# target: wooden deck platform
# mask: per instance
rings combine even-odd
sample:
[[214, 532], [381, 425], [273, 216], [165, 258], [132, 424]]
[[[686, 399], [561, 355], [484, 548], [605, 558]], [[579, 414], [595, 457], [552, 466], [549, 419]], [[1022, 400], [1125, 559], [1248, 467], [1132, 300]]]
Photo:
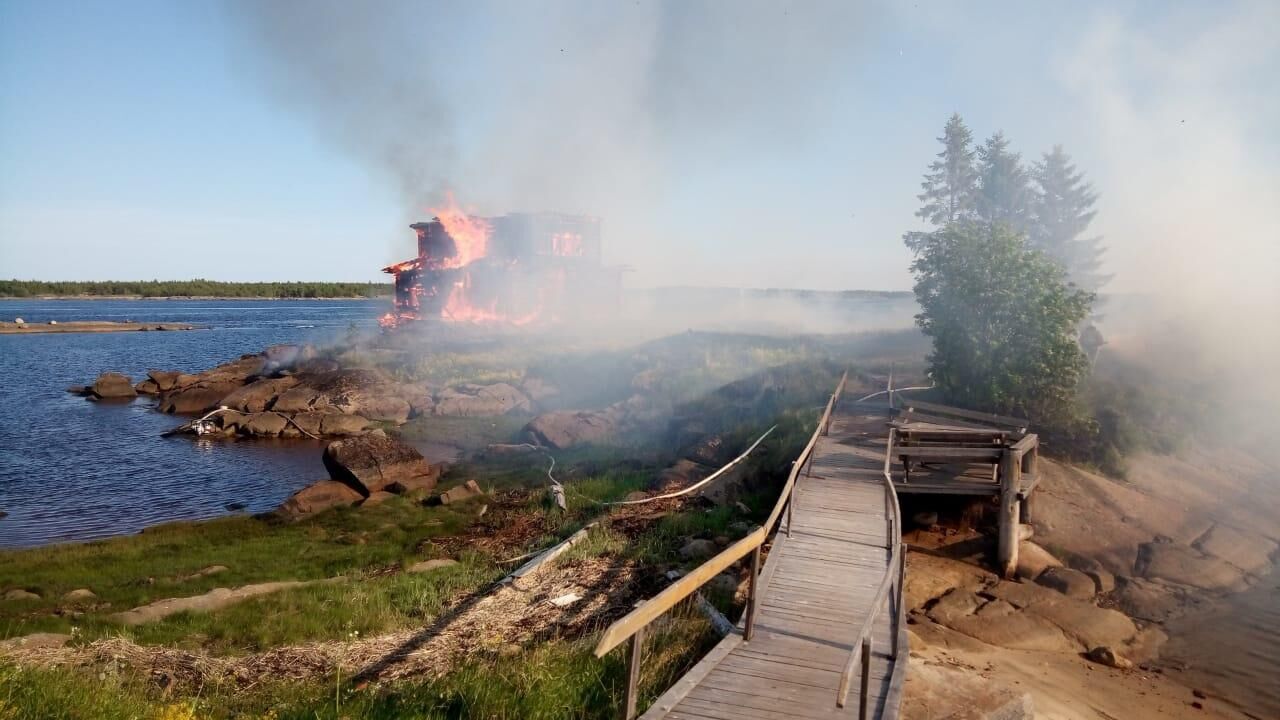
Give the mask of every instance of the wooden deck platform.
[[[837, 705], [837, 695], [850, 655], [860, 650], [860, 629], [871, 610], [881, 582], [891, 572], [891, 548], [901, 540], [891, 528], [887, 508], [891, 499], [882, 474], [890, 411], [886, 405], [858, 404], [842, 399], [834, 409], [829, 434], [818, 439], [809, 469], [798, 478], [793, 496], [792, 527], [784, 526], [777, 534], [760, 578], [759, 603], [751, 642], [744, 641], [741, 628], [721, 641], [704, 659], [654, 703], [641, 718], [738, 719], [859, 718], [861, 708], [860, 673], [855, 674], [844, 708]], [[867, 718], [897, 718], [907, 659], [907, 640], [892, 593], [873, 621]]]

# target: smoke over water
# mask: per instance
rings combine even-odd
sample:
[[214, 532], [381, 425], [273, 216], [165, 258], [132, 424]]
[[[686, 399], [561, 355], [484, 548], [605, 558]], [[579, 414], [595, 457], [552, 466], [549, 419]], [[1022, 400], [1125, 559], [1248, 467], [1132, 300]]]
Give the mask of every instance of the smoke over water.
[[[605, 219], [610, 257], [650, 270], [667, 264], [673, 253], [699, 254], [695, 234], [708, 228], [674, 220], [690, 208], [680, 188], [688, 169], [759, 164], [803, 140], [824, 110], [824, 87], [849, 66], [862, 31], [861, 18], [844, 3], [738, 3], [730, 14], [721, 5], [694, 3], [409, 3], [275, 2], [234, 4], [234, 18], [247, 29], [253, 73], [263, 77], [269, 92], [308, 117], [322, 136], [342, 146], [402, 197], [406, 220], [419, 220], [452, 189], [463, 206], [485, 215], [522, 210], [546, 210], [595, 215]], [[737, 212], [752, 204], [708, 193], [699, 197], [711, 218]], [[647, 276], [648, 285], [673, 281], [659, 273]], [[768, 147], [759, 142], [762, 131], [774, 140]]]

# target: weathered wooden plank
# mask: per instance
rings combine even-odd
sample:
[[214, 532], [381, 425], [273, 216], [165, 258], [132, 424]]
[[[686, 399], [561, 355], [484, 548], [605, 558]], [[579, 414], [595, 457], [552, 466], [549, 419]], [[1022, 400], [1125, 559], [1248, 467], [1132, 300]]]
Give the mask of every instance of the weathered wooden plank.
[[898, 457], [916, 460], [953, 461], [984, 460], [998, 461], [1005, 450], [1001, 447], [980, 448], [976, 447], [944, 447], [922, 446], [900, 446], [895, 447], [894, 453]]
[[[699, 698], [687, 698], [670, 717], [698, 717], [723, 718], [727, 720], [734, 720], [740, 718], [746, 720], [776, 720], [780, 718], [805, 718], [810, 716], [787, 713], [784, 709], [759, 709], [719, 702], [710, 701]], [[680, 715], [676, 713], [692, 713], [689, 715]]]
[[999, 425], [1006, 425], [1016, 428], [1023, 428], [1028, 427], [1028, 421], [1020, 418], [970, 410], [912, 399], [904, 403], [904, 407], [909, 410], [915, 408], [943, 415], [950, 415], [987, 422]]

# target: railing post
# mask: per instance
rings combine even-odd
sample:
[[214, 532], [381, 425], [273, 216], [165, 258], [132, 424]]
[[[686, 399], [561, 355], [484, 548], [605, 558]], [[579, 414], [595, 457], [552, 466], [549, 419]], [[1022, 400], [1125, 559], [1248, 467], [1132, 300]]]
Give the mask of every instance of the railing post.
[[999, 467], [1000, 483], [997, 561], [997, 570], [1003, 578], [1010, 579], [1014, 576], [1018, 562], [1020, 511], [1018, 495], [1020, 488], [1021, 459], [1014, 450], [1004, 450]]
[[895, 602], [895, 619], [892, 638], [892, 656], [896, 661], [899, 656], [900, 637], [905, 616], [904, 608], [905, 592], [905, 566], [907, 550], [907, 543], [901, 543], [899, 547], [899, 559], [897, 571], [897, 592]]
[[792, 535], [792, 531], [794, 514], [795, 494], [794, 483], [790, 495], [790, 496], [787, 500], [787, 528], [786, 535], [789, 539]]
[[753, 638], [755, 617], [757, 609], [758, 589], [758, 581], [760, 569], [761, 547], [757, 546], [752, 553], [751, 569], [750, 573], [747, 615], [744, 634], [745, 641], [749, 642]]
[[622, 716], [623, 720], [633, 720], [636, 716], [644, 637], [646, 628], [642, 627], [631, 637], [628, 662], [628, 678], [624, 711]]
[[860, 707], [859, 716], [860, 720], [866, 720], [869, 716], [869, 699], [872, 645], [872, 639], [869, 634], [862, 642], [861, 653], [861, 660]]

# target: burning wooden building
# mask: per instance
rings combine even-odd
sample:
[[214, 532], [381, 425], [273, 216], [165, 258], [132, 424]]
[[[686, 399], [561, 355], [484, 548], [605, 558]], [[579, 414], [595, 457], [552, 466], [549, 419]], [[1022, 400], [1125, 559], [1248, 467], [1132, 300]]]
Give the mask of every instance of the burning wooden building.
[[594, 217], [548, 213], [516, 213], [490, 218], [470, 216], [453, 207], [438, 212], [434, 219], [409, 226], [417, 233], [417, 256], [383, 269], [395, 277], [394, 310], [382, 318], [383, 327], [396, 327], [415, 320], [512, 325], [517, 326], [581, 318], [615, 306], [619, 299], [621, 268], [603, 266], [600, 219]]

